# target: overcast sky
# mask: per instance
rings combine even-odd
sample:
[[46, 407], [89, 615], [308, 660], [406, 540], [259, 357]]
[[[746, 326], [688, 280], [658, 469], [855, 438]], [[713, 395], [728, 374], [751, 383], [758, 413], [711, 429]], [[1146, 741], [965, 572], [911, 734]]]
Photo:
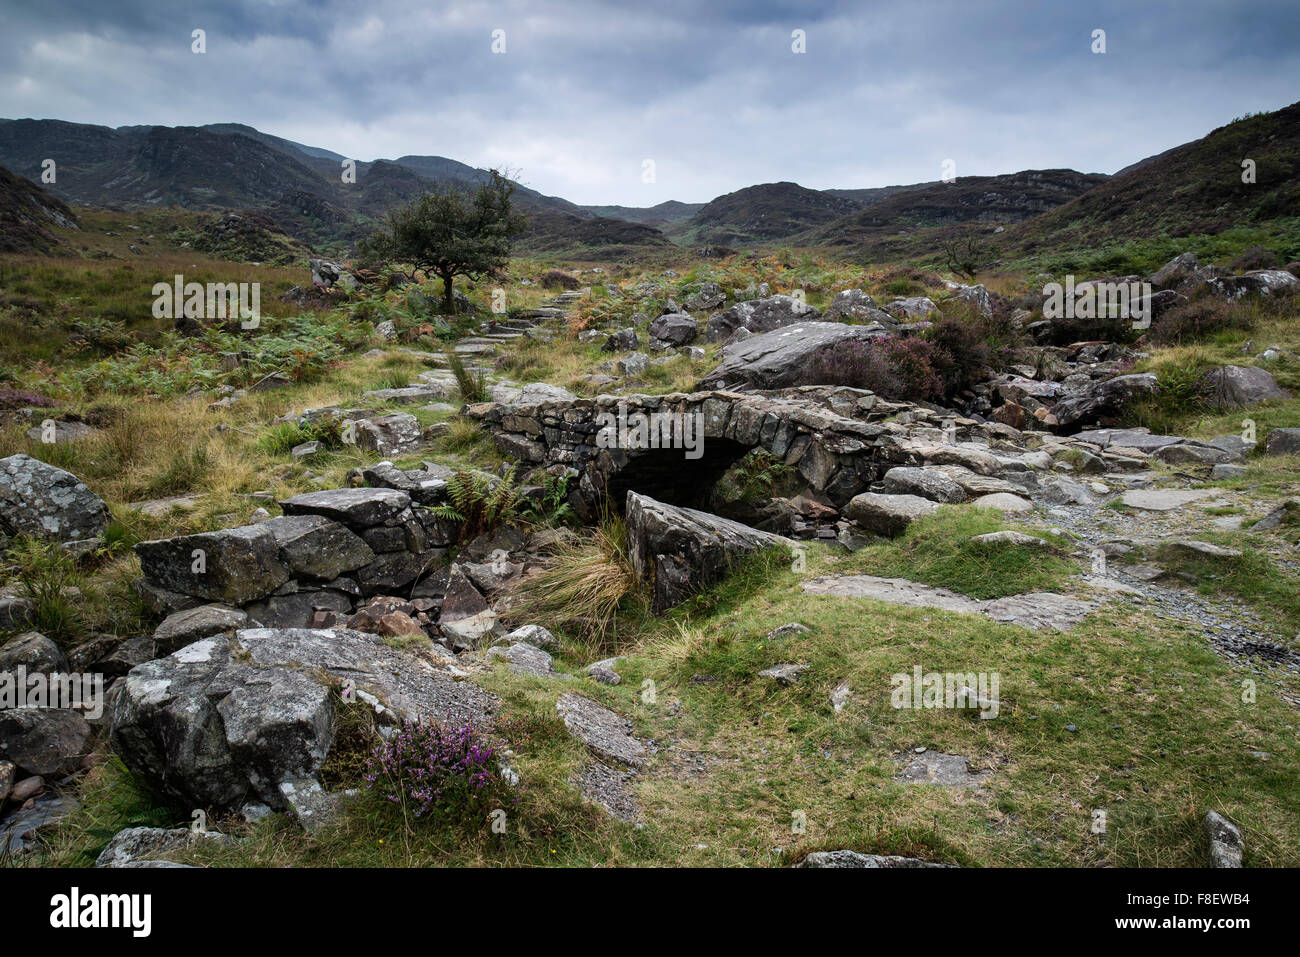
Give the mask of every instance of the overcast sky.
[[[108, 125], [238, 123], [360, 159], [434, 153], [481, 167], [507, 167], [530, 187], [584, 204], [651, 205], [669, 199], [697, 202], [755, 183], [791, 180], [813, 188], [855, 188], [935, 180], [951, 158], [958, 176], [1058, 167], [1105, 173], [1204, 134], [1243, 113], [1273, 110], [1300, 99], [1300, 2], [1294, 0], [1130, 0], [903, 0], [883, 2], [488, 0], [453, 2], [255, 0], [189, 4], [179, 0], [0, 0], [0, 116], [50, 118]], [[192, 53], [192, 30], [206, 30], [206, 54]], [[1105, 31], [1106, 53], [1091, 52], [1098, 29]], [[803, 31], [806, 53], [793, 52], [793, 31]], [[505, 53], [492, 52], [497, 30], [504, 31]]]

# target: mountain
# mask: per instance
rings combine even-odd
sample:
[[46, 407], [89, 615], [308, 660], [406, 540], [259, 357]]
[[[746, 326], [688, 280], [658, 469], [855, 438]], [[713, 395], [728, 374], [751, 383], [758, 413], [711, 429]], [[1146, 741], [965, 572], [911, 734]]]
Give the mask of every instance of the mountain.
[[863, 245], [899, 233], [927, 227], [940, 227], [973, 222], [999, 224], [1018, 222], [1055, 208], [1085, 193], [1107, 180], [1105, 174], [1085, 174], [1070, 170], [1027, 170], [1016, 173], [993, 176], [959, 177], [950, 183], [939, 182], [893, 191], [879, 200], [833, 222], [807, 231], [790, 241], [799, 245], [836, 246]]
[[60, 245], [58, 237], [49, 230], [51, 226], [67, 227], [76, 225], [76, 216], [66, 204], [47, 193], [34, 182], [0, 167], [0, 252], [50, 252]]
[[[1215, 130], [1204, 137], [1133, 164], [1094, 189], [1046, 213], [1007, 231], [1004, 241], [1009, 248], [1083, 247], [1108, 241], [1159, 236], [1214, 235], [1222, 231], [1300, 215], [1300, 107], [1298, 103], [1274, 112], [1247, 116]], [[1255, 183], [1242, 182], [1244, 159], [1255, 161]]]
[[[355, 183], [343, 183], [342, 155], [277, 137], [240, 124], [213, 124], [201, 127], [136, 126], [113, 128], [51, 120], [0, 120], [0, 165], [21, 174], [38, 175], [45, 157], [57, 158], [57, 177], [49, 192], [66, 202], [108, 208], [159, 206], [247, 211], [267, 215], [286, 233], [311, 243], [348, 245], [372, 230], [387, 211], [435, 188], [471, 188], [488, 178], [488, 172], [440, 156], [403, 156], [396, 160], [357, 161]], [[517, 184], [515, 198], [518, 207], [537, 220], [523, 239], [524, 248], [565, 249], [588, 245], [663, 245], [668, 241], [650, 225], [625, 223]]]
[[782, 239], [816, 225], [832, 221], [860, 208], [856, 201], [807, 188], [791, 182], [779, 182], [748, 187], [716, 198], [699, 210], [686, 225], [693, 240], [700, 243], [743, 244]]
[[595, 216], [621, 219], [630, 222], [652, 225], [664, 225], [688, 220], [704, 207], [704, 203], [685, 203], [677, 201], [667, 201], [651, 207], [603, 206], [585, 206], [580, 208]]

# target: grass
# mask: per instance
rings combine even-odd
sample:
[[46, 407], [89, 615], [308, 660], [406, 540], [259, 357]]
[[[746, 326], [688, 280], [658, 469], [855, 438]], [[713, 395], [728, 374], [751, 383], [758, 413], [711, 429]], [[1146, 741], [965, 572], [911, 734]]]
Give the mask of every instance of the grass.
[[913, 522], [900, 537], [867, 546], [834, 565], [836, 572], [904, 578], [949, 589], [978, 599], [991, 599], [1029, 592], [1057, 590], [1066, 587], [1070, 577], [1078, 572], [1076, 563], [1061, 554], [1071, 546], [1068, 538], [1023, 528], [1016, 529], [1043, 539], [1054, 547], [1050, 550], [1003, 544], [991, 546], [971, 541], [974, 536], [1010, 528], [994, 510], [949, 506]]

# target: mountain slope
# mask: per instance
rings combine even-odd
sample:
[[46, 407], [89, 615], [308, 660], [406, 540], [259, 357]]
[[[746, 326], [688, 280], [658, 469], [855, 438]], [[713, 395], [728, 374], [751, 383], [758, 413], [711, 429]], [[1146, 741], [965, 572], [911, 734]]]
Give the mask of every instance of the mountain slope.
[[76, 218], [71, 209], [60, 200], [48, 194], [35, 183], [0, 167], [0, 252], [50, 252], [60, 245], [59, 239], [48, 228], [52, 226], [75, 226]]
[[[439, 156], [413, 156], [356, 163], [356, 182], [343, 183], [340, 154], [277, 137], [240, 124], [214, 124], [203, 127], [132, 126], [114, 129], [57, 120], [0, 120], [0, 164], [20, 174], [38, 175], [45, 157], [58, 158], [57, 178], [49, 192], [68, 202], [100, 207], [178, 206], [193, 209], [229, 209], [264, 213], [290, 235], [316, 243], [349, 244], [371, 230], [387, 211], [435, 188], [471, 188], [488, 178], [488, 172]], [[599, 219], [594, 213], [567, 201], [517, 184], [516, 203], [527, 215], [540, 215], [529, 235], [548, 249], [582, 246], [588, 238], [604, 246], [612, 236], [617, 244], [663, 245], [667, 240], [654, 228], [605, 217], [601, 224], [579, 228], [579, 223]]]
[[822, 191], [809, 189], [789, 181], [748, 187], [716, 198], [704, 206], [686, 224], [697, 242], [728, 244], [739, 244], [781, 239], [820, 224], [830, 222], [860, 208], [857, 202]]
[[1023, 220], [1066, 203], [1108, 179], [1104, 174], [1085, 174], [1070, 170], [1028, 170], [1006, 175], [961, 177], [950, 183], [939, 182], [895, 191], [862, 209], [791, 239], [795, 244], [825, 246], [861, 245], [879, 240], [891, 234], [927, 227], [940, 227], [972, 222], [1002, 224]]
[[[1209, 234], [1279, 218], [1300, 216], [1300, 107], [1298, 103], [1277, 111], [1243, 118], [1215, 130], [1203, 138], [1149, 158], [1126, 168], [1107, 182], [1068, 203], [1008, 231], [1007, 246], [1024, 248], [1082, 246], [1118, 239]], [[1247, 158], [1255, 161], [1255, 183], [1242, 183], [1242, 162]]]

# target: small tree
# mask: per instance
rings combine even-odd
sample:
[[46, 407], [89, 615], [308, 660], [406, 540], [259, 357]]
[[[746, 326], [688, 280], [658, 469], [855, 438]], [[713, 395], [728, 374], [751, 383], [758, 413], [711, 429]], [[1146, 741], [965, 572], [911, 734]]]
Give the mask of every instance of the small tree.
[[489, 178], [472, 195], [450, 186], [425, 194], [410, 204], [389, 214], [386, 225], [367, 240], [364, 250], [385, 260], [409, 263], [414, 270], [443, 280], [443, 313], [454, 314], [453, 281], [457, 275], [476, 280], [504, 268], [508, 263], [512, 241], [527, 226], [524, 217], [513, 208], [511, 198], [516, 184], [493, 169]]
[[975, 234], [962, 235], [958, 232], [952, 232], [943, 237], [941, 244], [948, 268], [958, 275], [968, 278], [975, 278], [985, 251], [982, 243]]

